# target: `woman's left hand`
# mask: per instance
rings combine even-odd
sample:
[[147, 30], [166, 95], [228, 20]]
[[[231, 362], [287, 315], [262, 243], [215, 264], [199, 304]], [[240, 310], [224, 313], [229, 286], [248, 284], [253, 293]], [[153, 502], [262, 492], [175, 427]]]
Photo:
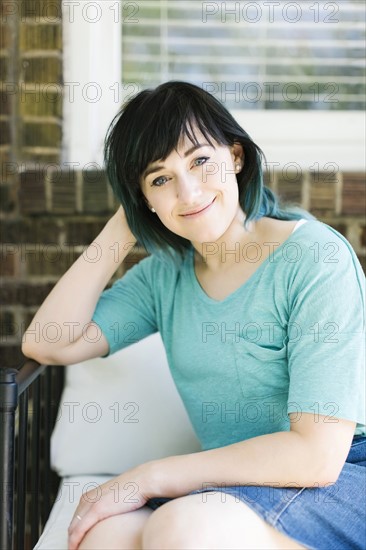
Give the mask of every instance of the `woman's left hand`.
[[68, 531], [68, 550], [77, 550], [78, 546], [85, 535], [96, 523], [108, 517], [133, 511], [142, 507], [152, 496], [156, 496], [154, 489], [154, 468], [155, 460], [138, 466], [130, 470], [83, 494], [76, 509]]

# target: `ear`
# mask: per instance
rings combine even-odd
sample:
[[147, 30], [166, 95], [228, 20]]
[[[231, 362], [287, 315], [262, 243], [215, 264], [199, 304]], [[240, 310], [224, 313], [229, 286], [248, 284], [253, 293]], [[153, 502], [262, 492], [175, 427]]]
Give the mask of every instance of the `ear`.
[[236, 142], [235, 142], [233, 146], [231, 148], [231, 152], [235, 169], [236, 172], [240, 172], [242, 169], [244, 165], [244, 150], [241, 144]]
[[244, 151], [243, 146], [239, 143], [235, 142], [231, 148], [233, 159], [235, 163], [240, 163], [242, 167], [244, 164]]

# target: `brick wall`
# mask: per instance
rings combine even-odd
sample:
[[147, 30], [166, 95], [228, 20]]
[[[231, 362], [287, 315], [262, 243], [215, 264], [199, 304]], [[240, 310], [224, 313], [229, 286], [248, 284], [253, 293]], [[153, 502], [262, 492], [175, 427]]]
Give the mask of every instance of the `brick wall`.
[[[21, 337], [39, 306], [61, 276], [95, 237], [118, 206], [107, 183], [104, 173], [92, 170], [73, 172], [61, 165], [62, 111], [62, 46], [61, 1], [50, 0], [2, 2], [2, 16], [0, 58], [0, 153], [2, 168], [0, 187], [1, 205], [0, 209], [1, 237], [1, 279], [0, 348], [3, 366], [19, 366], [23, 360], [20, 349]], [[363, 173], [322, 173], [306, 172], [301, 174], [274, 173], [268, 184], [284, 198], [300, 203], [323, 221], [334, 227], [350, 241], [366, 270], [365, 185]], [[140, 252], [133, 254], [117, 272], [114, 278], [121, 276], [126, 269], [142, 256]]]
[[42, 221], [32, 215], [42, 213], [46, 198], [44, 185], [36, 175], [41, 165], [59, 164], [61, 155], [62, 120], [62, 45], [61, 0], [9, 0], [1, 3], [0, 52], [0, 153], [1, 169], [0, 192], [1, 238], [2, 243], [1, 258], [1, 299], [2, 307], [0, 318], [2, 365], [16, 365], [23, 360], [19, 348], [21, 337], [20, 326], [28, 319], [27, 311], [31, 304], [41, 299], [43, 284], [33, 280], [34, 260], [25, 266], [19, 251], [12, 250], [11, 243], [42, 242], [49, 242], [53, 237], [52, 229], [48, 227], [48, 220]]

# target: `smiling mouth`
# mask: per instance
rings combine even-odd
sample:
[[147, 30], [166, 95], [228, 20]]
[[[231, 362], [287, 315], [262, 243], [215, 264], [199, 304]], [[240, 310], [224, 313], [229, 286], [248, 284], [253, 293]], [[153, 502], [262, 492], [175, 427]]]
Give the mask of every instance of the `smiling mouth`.
[[216, 196], [209, 204], [197, 210], [190, 212], [186, 214], [181, 214], [181, 216], [186, 217], [190, 217], [201, 213], [208, 209], [215, 201], [216, 200]]

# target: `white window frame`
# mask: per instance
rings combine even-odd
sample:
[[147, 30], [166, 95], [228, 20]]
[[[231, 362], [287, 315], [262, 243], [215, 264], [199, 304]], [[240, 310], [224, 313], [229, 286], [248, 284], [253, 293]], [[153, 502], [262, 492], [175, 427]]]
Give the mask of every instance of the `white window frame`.
[[[63, 2], [63, 56], [64, 64], [63, 71], [65, 86], [63, 109], [64, 122], [63, 141], [63, 162], [74, 163], [77, 169], [91, 163], [103, 166], [103, 143], [108, 126], [122, 104], [121, 86], [122, 78], [122, 38], [121, 21], [115, 19], [115, 1], [103, 0], [103, 2], [87, 2], [90, 11], [82, 13], [83, 2]], [[289, 163], [295, 163], [305, 170], [309, 170], [317, 162], [321, 171], [328, 163], [335, 163], [340, 171], [366, 171], [365, 114], [361, 111], [319, 111], [239, 110], [231, 113], [263, 150], [268, 161], [280, 169]], [[102, 17], [97, 21], [91, 22], [98, 14], [92, 11], [91, 4], [100, 6]], [[99, 90], [91, 83], [98, 83], [102, 94], [98, 101], [90, 102]], [[72, 17], [69, 4], [75, 4]]]
[[[365, 135], [365, 114], [361, 111], [320, 111], [308, 110], [300, 111], [278, 110], [244, 111], [231, 111], [235, 118], [264, 152], [267, 160], [273, 167], [281, 169], [289, 163], [298, 164], [302, 170], [319, 170], [329, 171], [332, 164], [341, 171], [366, 171], [365, 152], [366, 148]], [[318, 162], [318, 167], [314, 166]]]
[[62, 1], [63, 29], [63, 76], [64, 80], [62, 161], [81, 169], [92, 164], [103, 167], [103, 142], [108, 127], [119, 108], [117, 88], [122, 80], [122, 35], [120, 22], [115, 22], [115, 10], [116, 1], [105, 0], [97, 2], [82, 2]]

